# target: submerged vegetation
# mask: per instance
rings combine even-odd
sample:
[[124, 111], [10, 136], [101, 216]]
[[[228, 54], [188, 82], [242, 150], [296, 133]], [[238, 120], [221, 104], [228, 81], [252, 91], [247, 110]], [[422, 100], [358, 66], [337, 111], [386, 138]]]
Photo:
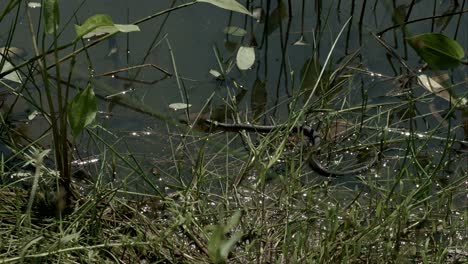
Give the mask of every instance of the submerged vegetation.
[[[84, 17], [87, 0], [76, 5], [55, 0], [33, 1], [9, 0], [0, 2], [0, 263], [32, 262], [89, 263], [113, 262], [122, 263], [464, 263], [468, 261], [467, 239], [468, 119], [466, 53], [467, 39], [466, 1], [361, 1], [237, 0], [157, 1], [158, 11], [132, 21], [129, 11], [126, 19], [100, 14]], [[191, 12], [209, 15], [209, 27], [189, 35], [190, 19], [202, 20]], [[209, 35], [209, 59], [192, 37], [206, 31], [218, 33]], [[172, 16], [177, 16], [180, 39], [171, 27]], [[132, 46], [144, 42], [145, 51], [136, 56]], [[181, 49], [194, 56], [184, 60]]]

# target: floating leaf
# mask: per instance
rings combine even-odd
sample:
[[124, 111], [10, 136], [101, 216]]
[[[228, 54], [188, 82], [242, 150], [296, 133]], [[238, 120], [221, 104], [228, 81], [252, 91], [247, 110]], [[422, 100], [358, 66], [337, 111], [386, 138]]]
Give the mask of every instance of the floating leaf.
[[75, 24], [75, 30], [78, 38], [89, 38], [106, 34], [111, 34], [117, 32], [128, 32], [141, 31], [137, 25], [127, 24], [114, 24], [111, 17], [107, 15], [98, 14], [91, 17], [86, 20], [81, 26]]
[[464, 56], [464, 51], [460, 44], [454, 40], [442, 34], [436, 33], [427, 33], [408, 38], [408, 40], [411, 45], [422, 59], [430, 65], [434, 69], [442, 70], [457, 67], [460, 63]]
[[[1, 78], [4, 79], [18, 83], [22, 83], [22, 81], [21, 77], [17, 71], [14, 71]], [[4, 63], [3, 67], [0, 71], [0, 73], [2, 73], [9, 70], [14, 68], [14, 66], [7, 60], [5, 60]], [[2, 58], [2, 54], [0, 52], [0, 59]]]
[[219, 72], [213, 69], [210, 69], [209, 73], [217, 79], [222, 80], [224, 79], [223, 75]]
[[45, 2], [44, 9], [45, 27], [46, 33], [51, 34], [58, 29], [59, 21], [59, 16], [60, 18], [59, 11], [58, 0], [46, 0]]
[[310, 45], [305, 39], [304, 35], [301, 35], [299, 39], [295, 42], [294, 41], [293, 45], [298, 46], [305, 46]]
[[451, 96], [448, 90], [439, 83], [432, 78], [424, 74], [420, 74], [418, 77], [418, 82], [422, 87], [441, 98], [447, 101], [451, 102], [457, 106], [464, 106], [468, 104], [468, 100], [464, 98], [458, 99], [455, 98]]
[[70, 126], [72, 131], [72, 135], [75, 137], [79, 135], [83, 129], [89, 125], [94, 122], [97, 111], [97, 100], [94, 93], [92, 88], [89, 84], [88, 87], [76, 95], [73, 100], [70, 104], [68, 111], [68, 117]]
[[28, 120], [31, 121], [34, 119], [35, 119], [36, 116], [40, 114], [37, 110], [34, 110], [33, 112], [28, 115]]
[[32, 9], [37, 8], [38, 8], [42, 6], [41, 3], [37, 2], [29, 2], [28, 5], [29, 8], [34, 8]]
[[241, 37], [246, 35], [247, 33], [247, 31], [245, 29], [233, 26], [229, 26], [231, 27], [227, 27], [224, 29], [224, 33], [229, 34], [234, 36], [238, 36]]
[[173, 103], [169, 105], [169, 109], [170, 108], [176, 111], [178, 110], [187, 109], [191, 107], [192, 106], [191, 104], [181, 103]]
[[236, 59], [236, 63], [239, 69], [242, 70], [246, 70], [248, 69], [254, 64], [255, 60], [255, 51], [253, 47], [249, 47], [241, 46], [238, 51], [237, 54]]
[[255, 9], [254, 7], [252, 14], [254, 19], [259, 23], [263, 23], [264, 21], [265, 13], [263, 8], [261, 7], [256, 7]]
[[202, 2], [211, 4], [224, 9], [249, 15], [252, 16], [252, 15], [245, 7], [234, 0], [197, 0], [197, 2]]
[[0, 57], [1, 55], [5, 56], [10, 59], [14, 59], [19, 57], [21, 58], [26, 56], [27, 54], [27, 52], [23, 49], [17, 47], [13, 47], [11, 46], [9, 47], [0, 47]]

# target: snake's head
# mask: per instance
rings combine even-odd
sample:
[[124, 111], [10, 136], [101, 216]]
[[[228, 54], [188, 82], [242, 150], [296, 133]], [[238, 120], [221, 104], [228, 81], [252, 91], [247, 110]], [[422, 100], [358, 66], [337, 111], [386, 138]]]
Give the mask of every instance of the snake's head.
[[320, 133], [315, 130], [310, 126], [306, 125], [305, 124], [302, 128], [304, 135], [308, 137], [310, 141], [313, 145], [317, 145], [321, 143], [320, 142], [321, 138]]

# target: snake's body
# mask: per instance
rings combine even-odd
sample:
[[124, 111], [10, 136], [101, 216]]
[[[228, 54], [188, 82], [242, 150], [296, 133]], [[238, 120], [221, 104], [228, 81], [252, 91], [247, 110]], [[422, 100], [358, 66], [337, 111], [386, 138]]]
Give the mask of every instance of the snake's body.
[[[246, 131], [250, 132], [267, 133], [280, 129], [287, 129], [288, 125], [267, 125], [241, 124], [227, 123], [219, 122], [207, 119], [203, 122], [208, 126], [220, 129], [224, 131], [235, 132]], [[331, 170], [322, 165], [314, 153], [311, 153], [308, 162], [311, 168], [317, 173], [322, 176], [331, 177], [346, 176], [358, 174], [365, 172], [376, 163], [377, 159], [376, 154], [369, 162], [364, 165], [354, 169], [339, 171]], [[308, 138], [312, 146], [316, 145], [320, 138], [318, 133], [308, 125], [300, 125], [292, 128], [291, 132], [296, 133], [301, 133]]]

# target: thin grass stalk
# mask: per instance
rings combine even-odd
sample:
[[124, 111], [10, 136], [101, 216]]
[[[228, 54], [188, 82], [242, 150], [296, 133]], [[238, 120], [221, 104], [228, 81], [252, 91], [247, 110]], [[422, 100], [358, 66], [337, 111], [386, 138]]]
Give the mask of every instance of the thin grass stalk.
[[[458, 20], [454, 34], [454, 39], [457, 39], [458, 34], [459, 30], [459, 28], [462, 23], [461, 22], [462, 17], [461, 13], [458, 17]], [[460, 10], [464, 10], [464, 5], [465, 7], [466, 0], [464, 0], [460, 8]]]
[[[57, 163], [62, 164], [59, 166], [60, 176], [60, 182], [59, 187], [64, 189], [65, 206], [68, 206], [69, 199], [71, 196], [71, 165], [69, 162], [69, 156], [70, 154], [68, 142], [68, 136], [67, 127], [68, 129], [67, 115], [68, 97], [67, 99], [71, 74], [73, 67], [70, 67], [69, 82], [65, 91], [65, 95], [62, 94], [61, 75], [58, 51], [58, 41], [57, 28], [53, 26], [53, 37], [54, 59], [57, 66], [55, 68], [55, 77], [57, 93], [58, 115], [59, 121], [58, 123], [59, 127], [56, 131], [60, 134], [56, 136], [61, 140], [59, 142], [55, 142], [55, 148], [60, 150], [56, 155]], [[59, 24], [58, 17], [54, 16], [54, 26]], [[49, 104], [53, 104], [53, 102], [49, 100]], [[63, 208], [59, 208], [59, 213]]]
[[[415, 23], [420, 22], [427, 20], [429, 20], [446, 17], [457, 15], [459, 15], [460, 20], [462, 16], [462, 15], [466, 13], [468, 13], [468, 10], [461, 10], [461, 11], [444, 14], [435, 16], [425, 17], [408, 21], [404, 23], [404, 26]], [[381, 36], [388, 31], [389, 31], [402, 26], [402, 25], [397, 24], [399, 25], [394, 25], [387, 28], [375, 34], [378, 36]], [[457, 30], [459, 27], [460, 23], [457, 24]]]
[[[9, 50], [11, 46], [11, 42], [12, 42], [16, 27], [18, 24], [19, 13], [21, 9], [21, 4], [19, 4], [15, 14], [15, 16], [12, 22], [11, 23], [10, 28], [8, 32], [7, 40], [4, 49], [4, 54], [1, 54], [0, 52], [0, 69], [3, 69], [5, 61], [7, 60], [8, 54], [10, 54], [10, 52]], [[0, 76], [0, 80], [2, 79]], [[1, 22], [1, 18], [0, 20]]]
[[[351, 20], [351, 18], [349, 18], [342, 27], [331, 47], [329, 52], [327, 55], [326, 59], [315, 84], [309, 96], [306, 100], [304, 104], [303, 109], [307, 109], [308, 108], [310, 103], [321, 80], [331, 58], [331, 56], [344, 30], [347, 26]], [[304, 111], [302, 111], [293, 123], [293, 126], [296, 125], [299, 119], [303, 114], [304, 116]], [[306, 71], [307, 72], [308, 71], [310, 66], [313, 61], [314, 60], [311, 60], [308, 65]], [[300, 87], [301, 86], [302, 86], [305, 79], [305, 75], [301, 81]], [[294, 107], [298, 100], [295, 100]]]
[[[142, 177], [144, 181], [148, 183], [157, 194], [163, 199], [164, 199], [164, 195], [159, 189], [144, 173], [144, 172], [138, 163], [135, 167], [130, 161], [129, 161], [120, 153], [112, 146], [114, 144], [111, 144], [104, 139], [93, 131], [92, 130], [88, 130], [88, 134], [89, 133], [96, 138], [101, 142], [108, 148], [122, 161], [130, 168], [136, 173], [140, 175], [144, 175], [146, 176]], [[134, 159], [133, 155], [131, 159]]]
[[367, 0], [364, 0], [362, 4], [360, 17], [358, 22], [359, 34], [359, 46], [362, 46], [362, 28], [365, 15], [366, 6], [367, 2]]
[[435, 18], [433, 18], [436, 16], [437, 8], [437, 0], [434, 0], [433, 3], [432, 17], [433, 17], [431, 20], [431, 32], [434, 32], [435, 24]]
[[346, 35], [345, 48], [345, 54], [349, 54], [348, 52], [349, 48], [349, 44], [350, 36], [352, 28], [353, 20], [355, 9], [355, 0], [352, 0], [351, 3], [350, 18], [348, 26], [348, 30]]
[[35, 168], [35, 172], [33, 178], [33, 184], [30, 192], [30, 196], [29, 198], [24, 220], [27, 227], [31, 227], [31, 216], [32, 208], [36, 195], [39, 184], [39, 178], [40, 180], [42, 174], [42, 170], [43, 160], [45, 156], [50, 151], [48, 150], [44, 151], [41, 153], [38, 149], [32, 148], [31, 154], [29, 163], [30, 162], [31, 162]]
[[[189, 104], [189, 99], [187, 91], [184, 84], [183, 83], [180, 78], [177, 67], [174, 55], [172, 49], [172, 47], [168, 39], [166, 39], [166, 43], [168, 47], [173, 67], [174, 73], [181, 98], [180, 99], [188, 106]], [[187, 121], [189, 118], [189, 106], [185, 110]]]
[[[0, 22], [2, 21], [4, 17], [10, 13], [10, 11], [14, 9], [16, 5], [20, 5], [21, 4], [21, 0], [10, 0], [9, 2], [2, 13], [0, 15]], [[19, 7], [18, 9], [20, 9]]]
[[[152, 53], [151, 51], [156, 47], [158, 46], [160, 42], [158, 42], [159, 37], [161, 34], [168, 20], [171, 13], [172, 12], [168, 12], [164, 18], [157, 32], [152, 41], [151, 41], [146, 53], [145, 54], [140, 63], [140, 65], [145, 64], [148, 58]], [[138, 68], [134, 74], [134, 78], [137, 79], [139, 74], [140, 74], [142, 69]], [[130, 54], [128, 51], [126, 54], [127, 64], [131, 63], [130, 62], [129, 58]], [[174, 6], [177, 0], [173, 0], [170, 6], [170, 8], [174, 8]], [[127, 33], [127, 51], [129, 48], [129, 36]], [[130, 81], [130, 85], [134, 84]], [[164, 38], [163, 39], [167, 36], [166, 35], [162, 37]]]
[[[66, 177], [68, 176], [64, 169], [63, 164], [61, 158], [61, 146], [60, 133], [59, 131], [60, 127], [60, 123], [57, 122], [57, 117], [55, 112], [54, 101], [52, 97], [52, 92], [50, 86], [50, 82], [49, 77], [47, 71], [47, 64], [46, 60], [45, 43], [46, 35], [45, 28], [42, 34], [42, 41], [41, 45], [42, 49], [40, 53], [32, 25], [32, 18], [29, 9], [27, 9], [28, 23], [35, 52], [36, 56], [40, 56], [39, 66], [46, 94], [48, 107], [49, 107], [50, 122], [51, 126], [54, 145], [55, 158], [57, 169], [60, 173], [61, 177]], [[55, 48], [53, 52], [57, 52]], [[42, 56], [38, 55], [42, 53]], [[59, 102], [61, 99], [59, 97]], [[55, 42], [58, 40], [54, 40]]]
[[[36, 55], [29, 59], [17, 65], [11, 69], [4, 71], [0, 73], [0, 79], [9, 74], [21, 68], [40, 60], [47, 55], [51, 54], [55, 52], [54, 50], [48, 50], [42, 54], [36, 53]], [[61, 58], [57, 63], [62, 63], [68, 60], [87, 49], [98, 44], [107, 39], [119, 33], [118, 31], [113, 33], [107, 34], [100, 38], [88, 44]], [[138, 25], [157, 17], [171, 12], [176, 10], [190, 6], [199, 3], [196, 1], [186, 3], [178, 6], [161, 11], [149, 16], [139, 20], [138, 20], [132, 24]], [[60, 46], [56, 49], [59, 51], [72, 47], [77, 42], [81, 39], [75, 39], [75, 40], [62, 46]], [[55, 63], [48, 66], [47, 69], [57, 66]]]
[[[322, 22], [321, 24], [322, 16], [322, 0], [317, 0], [316, 3], [316, 24], [315, 31], [314, 33], [319, 35], [322, 34]], [[320, 50], [320, 42], [317, 42], [317, 50]]]

